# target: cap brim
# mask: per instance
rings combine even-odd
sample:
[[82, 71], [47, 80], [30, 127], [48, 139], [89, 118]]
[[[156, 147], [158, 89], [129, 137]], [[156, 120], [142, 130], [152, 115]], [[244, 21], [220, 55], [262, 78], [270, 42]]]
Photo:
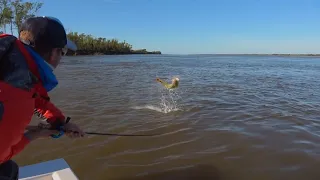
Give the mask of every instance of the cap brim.
[[75, 43], [69, 39], [67, 39], [67, 42], [66, 47], [71, 50], [76, 51], [77, 49], [77, 47]]

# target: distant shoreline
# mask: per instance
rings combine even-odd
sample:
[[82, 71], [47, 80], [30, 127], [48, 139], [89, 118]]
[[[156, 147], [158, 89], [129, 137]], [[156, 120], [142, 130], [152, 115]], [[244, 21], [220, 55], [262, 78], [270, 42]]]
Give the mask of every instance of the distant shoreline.
[[89, 34], [80, 33], [76, 32], [68, 32], [67, 37], [77, 45], [78, 49], [75, 51], [70, 50], [66, 55], [67, 56], [72, 56], [93, 55], [120, 55], [141, 54], [161, 54], [161, 51], [148, 51], [145, 49], [133, 49], [131, 44], [127, 43], [125, 40], [121, 42], [116, 39], [108, 39], [101, 37], [95, 37]]
[[99, 52], [95, 52], [83, 50], [79, 50], [75, 52], [73, 51], [67, 51], [69, 52], [65, 55], [68, 56], [78, 56], [95, 55], [125, 55], [142, 54], [161, 54], [161, 52], [159, 51], [147, 51], [144, 49], [142, 50], [132, 50], [129, 52], [109, 52], [103, 53]]
[[[231, 56], [277, 56], [294, 57], [320, 57], [320, 54], [163, 54], [164, 55], [206, 55]], [[132, 55], [137, 54], [141, 55], [146, 54], [156, 54], [161, 55], [162, 53], [159, 51], [150, 51], [152, 52], [144, 51], [133, 51], [129, 53], [118, 53], [120, 52], [114, 53], [108, 53], [90, 52], [85, 52], [81, 51], [79, 52], [75, 52], [67, 53], [67, 56], [78, 56], [97, 55]]]
[[292, 56], [299, 57], [303, 56], [320, 57], [320, 54], [213, 54], [216, 55], [232, 55], [251, 56], [249, 55], [256, 56]]

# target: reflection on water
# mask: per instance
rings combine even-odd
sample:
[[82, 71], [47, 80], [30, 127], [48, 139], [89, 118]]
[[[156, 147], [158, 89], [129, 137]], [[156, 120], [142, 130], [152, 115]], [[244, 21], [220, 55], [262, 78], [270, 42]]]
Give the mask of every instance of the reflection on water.
[[[52, 99], [72, 121], [79, 123], [85, 130], [110, 133], [163, 134], [151, 137], [122, 137], [90, 135], [83, 139], [73, 140], [66, 138], [59, 139], [39, 140], [31, 144], [20, 154], [15, 159], [22, 165], [58, 158], [65, 158], [80, 179], [116, 179], [120, 180], [141, 179], [198, 179], [240, 180], [244, 179], [275, 180], [316, 180], [320, 179], [319, 167], [320, 163], [320, 60], [315, 58], [252, 56], [233, 56], [197, 55], [182, 56], [166, 55], [136, 55], [132, 56], [96, 56], [66, 57], [56, 73], [60, 81], [59, 87], [51, 93]], [[169, 80], [174, 76], [180, 76], [180, 87], [173, 91], [166, 90], [154, 80], [157, 76]]]

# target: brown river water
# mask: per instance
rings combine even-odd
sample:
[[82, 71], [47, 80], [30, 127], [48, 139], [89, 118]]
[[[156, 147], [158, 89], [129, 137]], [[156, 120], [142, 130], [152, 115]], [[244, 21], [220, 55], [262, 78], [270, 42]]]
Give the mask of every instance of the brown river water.
[[[93, 56], [65, 57], [56, 72], [60, 85], [51, 94], [52, 101], [85, 130], [99, 132], [141, 134], [161, 134], [153, 137], [123, 137], [88, 135], [84, 138], [75, 140], [64, 137], [60, 139], [44, 139], [33, 142], [20, 154], [14, 158], [22, 166], [63, 157], [81, 180], [108, 180], [183, 179], [248, 180], [320, 180], [320, 58], [306, 57], [189, 55], [127, 55], [125, 56]], [[180, 77], [180, 85], [178, 89], [171, 91], [166, 90], [154, 80], [158, 77], [168, 81], [173, 77]], [[38, 122], [35, 117], [32, 122]]]

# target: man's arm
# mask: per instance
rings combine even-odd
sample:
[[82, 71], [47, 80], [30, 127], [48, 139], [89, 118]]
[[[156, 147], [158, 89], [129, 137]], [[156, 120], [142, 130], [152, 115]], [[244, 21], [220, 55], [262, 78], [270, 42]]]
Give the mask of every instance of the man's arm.
[[52, 130], [42, 129], [38, 128], [40, 129], [32, 130], [25, 132], [21, 138], [21, 139], [16, 145], [12, 146], [10, 156], [5, 157], [8, 159], [10, 159], [15, 155], [21, 152], [25, 147], [27, 145], [31, 142], [40, 138], [51, 138], [50, 135], [55, 133], [57, 132], [56, 130]]
[[44, 88], [42, 89], [38, 89], [39, 95], [36, 99], [35, 101], [35, 105], [34, 114], [43, 119], [46, 120], [47, 123], [51, 124], [51, 129], [53, 129], [57, 130], [60, 126], [64, 126], [64, 128], [68, 137], [82, 137], [86, 134], [75, 124], [70, 122], [66, 124], [66, 119], [62, 112], [51, 102], [49, 97], [47, 93]]
[[46, 92], [42, 92], [36, 99], [35, 101], [35, 105], [34, 114], [35, 114], [40, 118], [45, 120], [49, 123], [50, 123], [52, 128], [56, 129], [62, 125], [65, 124], [65, 117], [61, 111], [51, 102], [50, 103], [50, 99], [47, 93]]

